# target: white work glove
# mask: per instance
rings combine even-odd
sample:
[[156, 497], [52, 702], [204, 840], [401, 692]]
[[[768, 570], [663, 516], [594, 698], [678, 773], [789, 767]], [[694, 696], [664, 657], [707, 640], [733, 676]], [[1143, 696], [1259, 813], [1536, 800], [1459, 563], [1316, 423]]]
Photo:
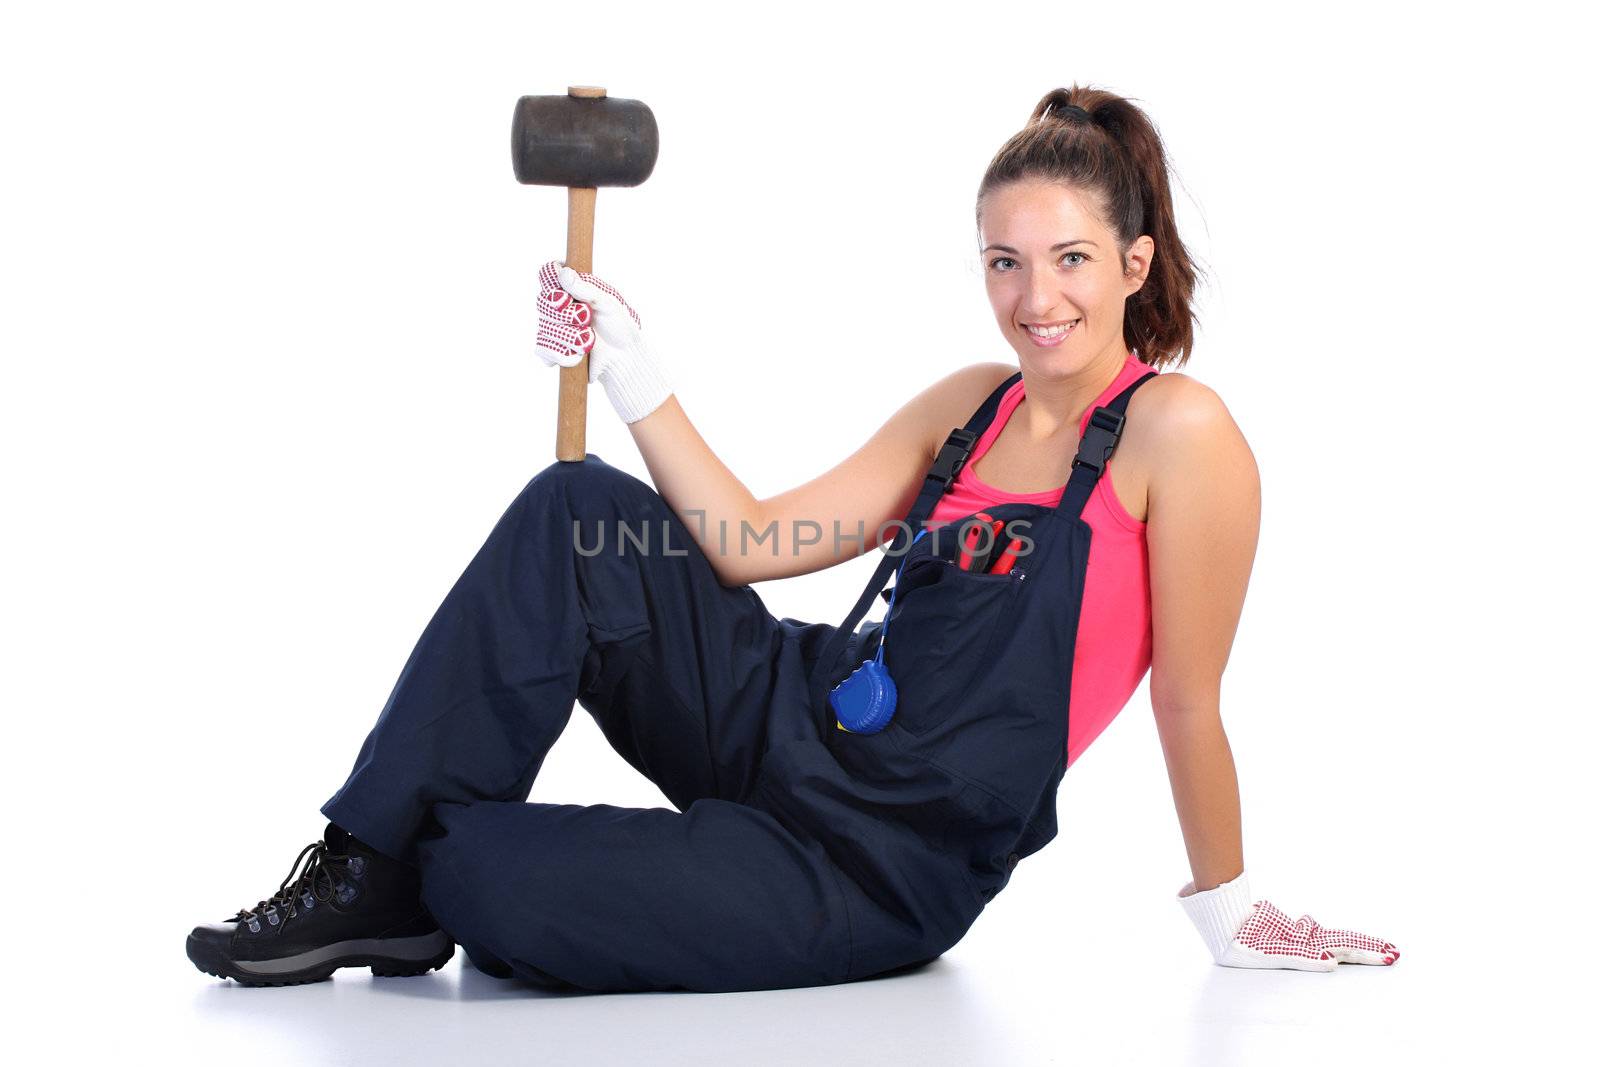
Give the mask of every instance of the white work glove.
[[1325, 929], [1307, 914], [1291, 922], [1285, 914], [1268, 900], [1252, 902], [1245, 871], [1233, 880], [1204, 892], [1194, 893], [1192, 880], [1182, 887], [1177, 899], [1202, 936], [1216, 963], [1224, 966], [1332, 971], [1341, 963], [1390, 965], [1400, 957], [1392, 943], [1351, 931]]
[[624, 423], [638, 422], [661, 405], [673, 391], [665, 374], [647, 347], [641, 334], [639, 317], [616, 290], [592, 274], [578, 272], [553, 259], [540, 267], [539, 320], [535, 352], [548, 364], [573, 367], [589, 354], [589, 383], [599, 382]]

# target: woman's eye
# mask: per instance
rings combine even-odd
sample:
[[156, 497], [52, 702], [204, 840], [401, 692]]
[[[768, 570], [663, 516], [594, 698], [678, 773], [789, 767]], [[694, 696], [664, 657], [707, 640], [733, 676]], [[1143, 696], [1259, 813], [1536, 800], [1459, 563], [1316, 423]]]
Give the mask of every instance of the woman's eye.
[[[1077, 261], [1069, 265], [1077, 266], [1087, 261], [1086, 254], [1079, 252], [1069, 252], [1063, 255], [1063, 261], [1076, 257]], [[1012, 263], [1016, 262], [1009, 257], [997, 257], [989, 262], [989, 268], [996, 269], [1000, 263]]]

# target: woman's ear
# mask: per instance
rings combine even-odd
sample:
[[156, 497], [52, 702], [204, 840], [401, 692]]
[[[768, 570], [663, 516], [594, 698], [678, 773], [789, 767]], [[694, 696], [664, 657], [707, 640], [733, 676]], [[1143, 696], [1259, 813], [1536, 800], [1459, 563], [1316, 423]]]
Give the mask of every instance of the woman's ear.
[[1126, 265], [1125, 272], [1125, 295], [1131, 295], [1141, 289], [1148, 277], [1155, 253], [1155, 243], [1149, 235], [1141, 235], [1132, 242], [1124, 257]]

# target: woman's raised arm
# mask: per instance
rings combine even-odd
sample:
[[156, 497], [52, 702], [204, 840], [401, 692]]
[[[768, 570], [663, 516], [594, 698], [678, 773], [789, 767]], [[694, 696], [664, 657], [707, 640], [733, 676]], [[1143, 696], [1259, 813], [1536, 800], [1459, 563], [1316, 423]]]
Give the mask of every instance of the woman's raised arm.
[[690, 529], [725, 585], [738, 585], [814, 572], [851, 559], [890, 539], [898, 527], [889, 524], [907, 513], [948, 430], [963, 424], [988, 392], [1012, 370], [1002, 363], [973, 364], [936, 381], [902, 405], [857, 450], [829, 470], [800, 486], [759, 501], [705, 443], [674, 396], [645, 418], [629, 425], [658, 491]]

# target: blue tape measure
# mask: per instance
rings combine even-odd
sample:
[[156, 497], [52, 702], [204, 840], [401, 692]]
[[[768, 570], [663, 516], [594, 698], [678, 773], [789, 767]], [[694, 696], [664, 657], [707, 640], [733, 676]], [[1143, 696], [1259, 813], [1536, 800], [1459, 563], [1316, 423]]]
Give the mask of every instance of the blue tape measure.
[[[864, 662], [830, 691], [829, 702], [836, 715], [836, 727], [847, 732], [870, 734], [881, 731], [893, 717], [897, 701], [897, 689], [883, 660], [889, 622], [905, 561], [905, 556], [897, 572], [875, 657]], [[928, 532], [925, 528], [913, 538], [912, 545]]]

